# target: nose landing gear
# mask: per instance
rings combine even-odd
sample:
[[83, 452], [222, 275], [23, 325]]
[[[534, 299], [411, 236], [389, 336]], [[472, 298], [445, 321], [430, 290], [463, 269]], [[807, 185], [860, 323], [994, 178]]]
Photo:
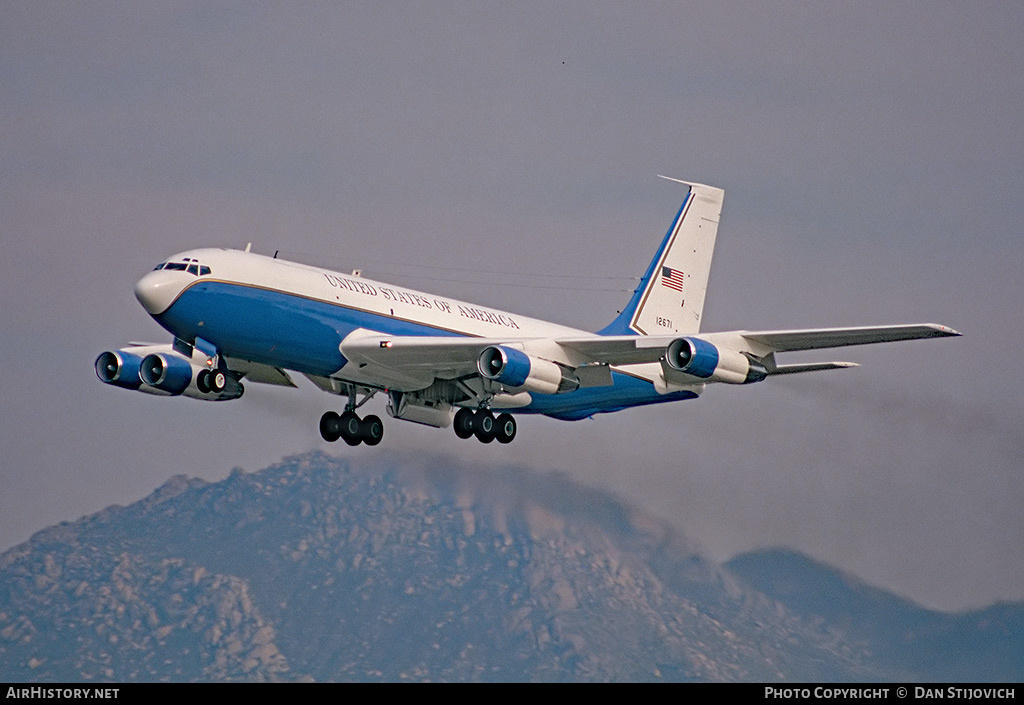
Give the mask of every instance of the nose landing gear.
[[199, 391], [203, 393], [219, 393], [223, 392], [227, 385], [227, 376], [223, 371], [218, 369], [208, 370], [203, 369], [199, 372], [196, 378], [196, 385]]

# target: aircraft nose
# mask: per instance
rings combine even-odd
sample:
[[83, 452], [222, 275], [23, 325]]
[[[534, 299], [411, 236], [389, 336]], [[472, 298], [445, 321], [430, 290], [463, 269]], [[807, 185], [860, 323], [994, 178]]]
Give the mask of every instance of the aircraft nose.
[[134, 290], [136, 297], [149, 314], [154, 315], [162, 313], [168, 309], [183, 288], [182, 273], [173, 271], [159, 270], [150, 272], [141, 278], [136, 284]]

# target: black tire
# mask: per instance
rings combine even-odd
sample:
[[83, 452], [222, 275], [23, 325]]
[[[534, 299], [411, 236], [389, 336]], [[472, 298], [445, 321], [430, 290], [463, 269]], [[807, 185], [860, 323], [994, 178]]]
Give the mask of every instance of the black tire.
[[362, 420], [360, 424], [360, 436], [363, 442], [370, 446], [374, 446], [380, 443], [382, 439], [384, 431], [383, 423], [379, 417], [375, 415], [369, 415]]
[[361, 422], [357, 414], [352, 411], [347, 411], [340, 415], [339, 428], [339, 434], [341, 439], [351, 446], [355, 446], [362, 442], [362, 437], [360, 433]]
[[474, 433], [479, 441], [483, 443], [489, 443], [493, 441], [495, 437], [496, 428], [495, 419], [492, 413], [486, 409], [481, 409], [476, 412], [474, 419]]
[[463, 407], [456, 412], [453, 422], [454, 433], [461, 439], [469, 439], [473, 434], [474, 411], [471, 409]]
[[206, 394], [211, 391], [209, 383], [210, 370], [203, 369], [196, 375], [196, 386], [199, 392]]
[[213, 393], [219, 393], [223, 392], [227, 384], [227, 378], [225, 373], [220, 370], [210, 370], [208, 376], [208, 381], [209, 391]]
[[322, 438], [328, 442], [336, 442], [340, 436], [340, 417], [336, 412], [328, 411], [321, 416], [319, 427]]
[[495, 437], [498, 442], [504, 444], [508, 444], [515, 438], [517, 430], [517, 425], [516, 421], [512, 415], [507, 413], [502, 413], [497, 417], [495, 425]]

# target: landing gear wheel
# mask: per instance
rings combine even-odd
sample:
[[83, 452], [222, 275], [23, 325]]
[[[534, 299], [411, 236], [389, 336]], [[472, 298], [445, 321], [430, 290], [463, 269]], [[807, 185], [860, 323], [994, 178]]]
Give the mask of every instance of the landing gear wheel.
[[215, 393], [219, 393], [223, 392], [227, 384], [227, 378], [225, 373], [220, 370], [211, 370], [208, 373], [207, 381], [208, 380], [209, 391]]
[[202, 393], [208, 393], [211, 391], [209, 382], [210, 370], [203, 369], [197, 374], [196, 381], [196, 388]]
[[338, 440], [340, 436], [340, 417], [335, 411], [327, 411], [321, 418], [319, 426], [321, 435], [326, 442], [334, 442]]
[[473, 431], [479, 441], [483, 443], [489, 443], [494, 440], [496, 431], [495, 419], [492, 413], [486, 409], [480, 409], [475, 413], [474, 420]]
[[513, 416], [507, 413], [502, 413], [497, 417], [495, 425], [495, 437], [499, 443], [506, 444], [510, 443], [515, 437], [517, 430], [517, 424]]
[[462, 407], [456, 413], [453, 422], [454, 431], [457, 436], [462, 439], [469, 439], [473, 434], [474, 411], [468, 408]]
[[375, 415], [369, 415], [360, 422], [360, 439], [369, 446], [374, 446], [380, 443], [382, 439], [384, 430], [383, 424], [380, 418]]
[[356, 413], [352, 411], [346, 411], [340, 416], [339, 425], [339, 434], [341, 439], [351, 446], [356, 446], [363, 440], [360, 434], [361, 421]]

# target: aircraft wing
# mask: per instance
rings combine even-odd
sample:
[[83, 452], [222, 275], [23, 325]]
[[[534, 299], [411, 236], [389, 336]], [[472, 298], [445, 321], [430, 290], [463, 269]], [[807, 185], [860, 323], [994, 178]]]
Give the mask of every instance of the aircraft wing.
[[[959, 332], [945, 326], [927, 323], [922, 324], [767, 331], [740, 331], [693, 336], [728, 345], [731, 340], [742, 351], [761, 356], [769, 353], [819, 349], [939, 337], [960, 336]], [[563, 348], [576, 353], [582, 362], [613, 364], [611, 365], [657, 362], [663, 357], [667, 346], [682, 335], [627, 336], [594, 336], [576, 338], [559, 338], [554, 341]]]
[[[486, 348], [493, 346], [508, 346], [574, 368], [586, 365], [622, 365], [659, 362], [664, 356], [667, 346], [681, 336], [593, 335], [544, 339], [496, 339], [453, 336], [396, 336], [365, 330], [351, 334], [342, 345], [342, 353], [352, 362], [414, 375], [429, 374], [440, 377], [454, 377], [475, 372], [477, 359]], [[936, 324], [914, 324], [889, 326], [716, 333], [699, 336], [720, 345], [761, 357], [774, 353], [960, 335], [956, 330]], [[801, 366], [778, 366], [778, 373], [850, 367], [853, 363], [815, 363]]]
[[341, 348], [342, 354], [350, 361], [409, 371], [429, 371], [454, 374], [476, 370], [476, 359], [487, 346], [509, 344], [510, 340], [455, 336], [398, 336], [370, 331], [356, 331], [345, 339]]
[[762, 345], [776, 352], [820, 349], [917, 339], [956, 336], [962, 335], [953, 329], [937, 324], [885, 325], [884, 326], [751, 332], [745, 331], [738, 334], [747, 340]]
[[449, 376], [476, 371], [476, 362], [482, 352], [492, 346], [510, 347], [571, 367], [595, 364], [618, 365], [657, 362], [664, 356], [665, 347], [679, 336], [603, 336], [595, 334], [578, 337], [529, 338], [481, 338], [454, 336], [397, 336], [366, 330], [352, 333], [341, 346], [342, 354], [352, 362], [383, 366], [397, 370], [440, 372], [439, 376]]
[[570, 357], [576, 357], [575, 364], [596, 363], [616, 365], [658, 362], [664, 356], [666, 347], [674, 340], [682, 336], [641, 336], [631, 335], [609, 336], [594, 335], [580, 338], [557, 338], [554, 342], [568, 353]]

